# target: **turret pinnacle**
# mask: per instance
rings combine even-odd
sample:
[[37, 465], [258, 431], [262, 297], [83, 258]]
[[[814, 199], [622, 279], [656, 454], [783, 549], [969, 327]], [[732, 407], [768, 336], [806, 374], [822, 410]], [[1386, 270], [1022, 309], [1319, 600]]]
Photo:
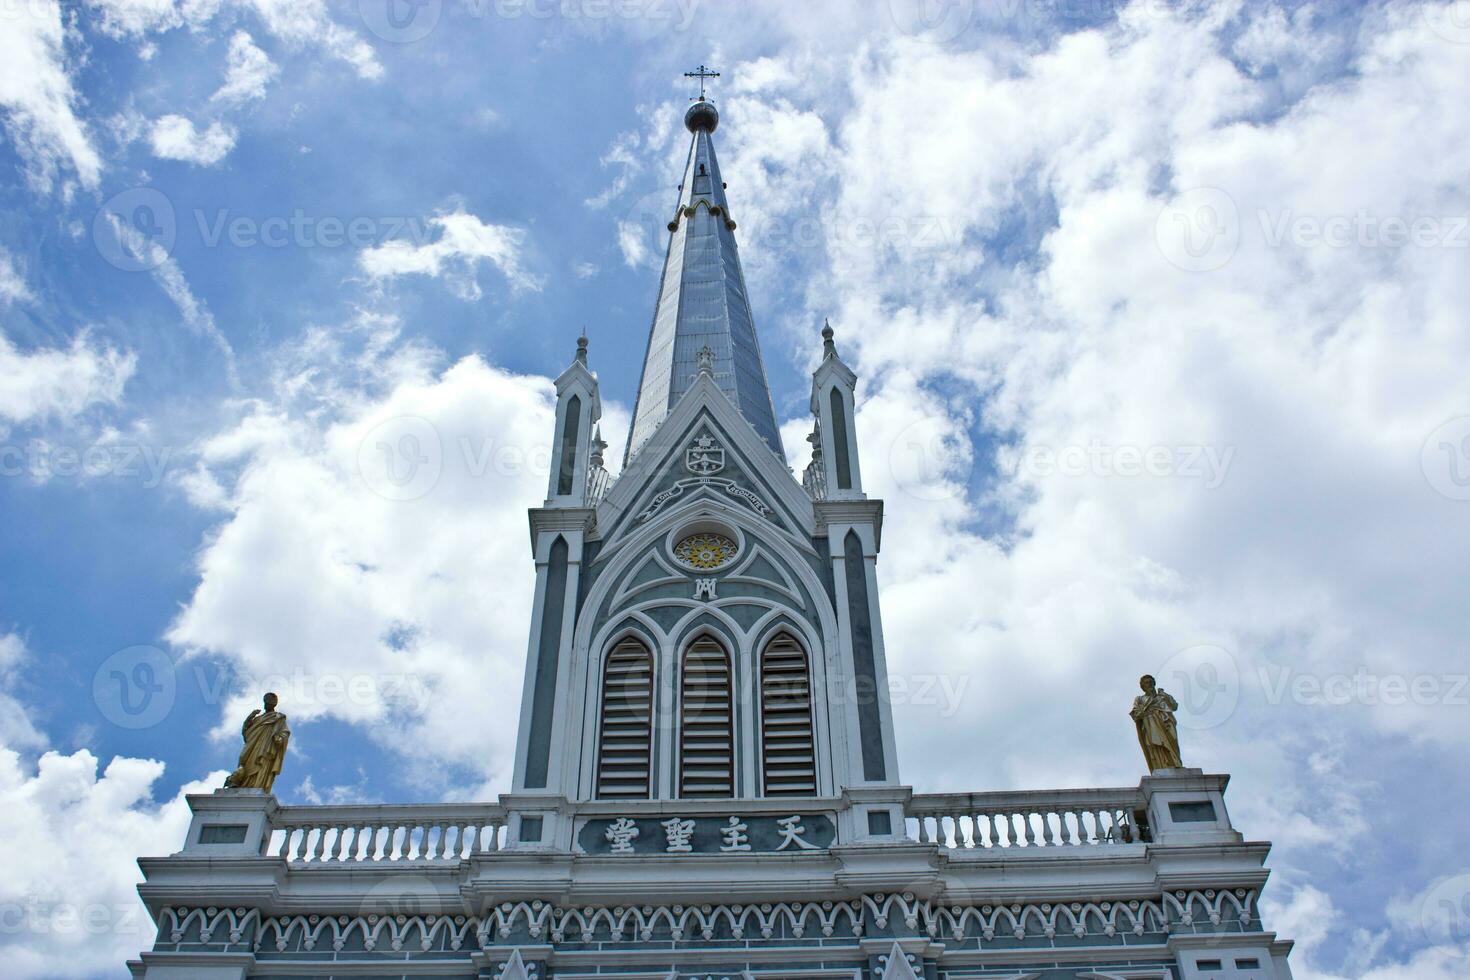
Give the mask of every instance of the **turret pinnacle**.
[[675, 403], [693, 383], [699, 369], [699, 353], [707, 347], [713, 356], [711, 372], [717, 384], [775, 453], [784, 458], [734, 235], [736, 222], [731, 218], [712, 140], [720, 116], [712, 103], [700, 96], [688, 109], [684, 123], [693, 135], [676, 209], [668, 225], [670, 236], [626, 457], [630, 458], [653, 433]]

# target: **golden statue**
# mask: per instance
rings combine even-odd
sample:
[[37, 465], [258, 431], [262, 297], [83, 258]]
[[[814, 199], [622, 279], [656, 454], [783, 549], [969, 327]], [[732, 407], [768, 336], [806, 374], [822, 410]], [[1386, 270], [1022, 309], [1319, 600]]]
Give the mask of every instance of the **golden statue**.
[[225, 781], [225, 788], [253, 788], [271, 792], [275, 778], [280, 773], [290, 735], [285, 714], [275, 710], [278, 702], [277, 694], [267, 693], [263, 698], [264, 710], [256, 709], [249, 714], [242, 727], [243, 747], [239, 756], [237, 768]]
[[1130, 714], [1135, 723], [1138, 738], [1150, 771], [1183, 767], [1174, 713], [1178, 708], [1178, 703], [1171, 695], [1156, 686], [1155, 678], [1146, 674], [1139, 680], [1143, 694], [1135, 698]]

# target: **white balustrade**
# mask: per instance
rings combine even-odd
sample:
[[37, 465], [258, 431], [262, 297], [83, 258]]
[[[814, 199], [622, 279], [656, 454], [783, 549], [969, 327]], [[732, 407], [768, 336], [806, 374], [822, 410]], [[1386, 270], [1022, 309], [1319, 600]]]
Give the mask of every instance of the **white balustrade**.
[[383, 862], [453, 862], [500, 849], [506, 816], [503, 807], [484, 804], [444, 804], [440, 805], [360, 805], [281, 807], [275, 812], [267, 853], [295, 863], [332, 864]]
[[916, 794], [906, 809], [910, 835], [921, 842], [933, 842], [950, 849], [1122, 845], [1145, 840], [1135, 816], [1144, 809], [1138, 789], [1126, 788], [959, 794]]

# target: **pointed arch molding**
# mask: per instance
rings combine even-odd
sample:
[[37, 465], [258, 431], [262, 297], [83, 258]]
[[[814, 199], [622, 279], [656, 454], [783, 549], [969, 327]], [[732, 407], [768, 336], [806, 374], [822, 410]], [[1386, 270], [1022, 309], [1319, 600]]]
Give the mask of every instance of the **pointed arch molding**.
[[[757, 542], [747, 549], [748, 553], [723, 580], [728, 582], [758, 586], [771, 589], [782, 594], [800, 609], [806, 609], [807, 605], [805, 598], [784, 566], [785, 563], [765, 551]], [[774, 570], [780, 581], [778, 582], [751, 573], [751, 568], [758, 560], [762, 560]]]
[[[744, 575], [759, 555], [777, 570], [781, 582], [752, 578], [754, 583], [780, 591], [784, 588], [801, 609], [809, 608], [803, 594], [811, 596], [826, 595], [826, 588], [812, 567], [811, 560], [824, 561], [827, 556], [818, 554], [809, 540], [803, 541], [786, 531], [758, 519], [746, 511], [717, 500], [703, 499], [665, 513], [621, 538], [607, 542], [594, 561], [599, 570], [581, 608], [600, 612], [607, 603], [613, 613], [623, 600], [646, 588], [688, 581], [690, 572], [677, 570], [663, 556], [662, 541], [680, 524], [708, 520], [733, 526], [745, 539], [744, 555], [730, 575]], [[663, 571], [671, 572], [660, 581], [631, 585], [648, 565], [651, 557]], [[815, 603], [815, 608], [820, 612], [825, 604]]]
[[[663, 553], [662, 548], [655, 548], [647, 553], [645, 559], [636, 565], [631, 572], [620, 579], [617, 590], [612, 597], [612, 604], [615, 609], [633, 596], [651, 589], [673, 585], [680, 585], [688, 582], [689, 572], [676, 569]], [[639, 578], [650, 568], [664, 574], [639, 582]]]

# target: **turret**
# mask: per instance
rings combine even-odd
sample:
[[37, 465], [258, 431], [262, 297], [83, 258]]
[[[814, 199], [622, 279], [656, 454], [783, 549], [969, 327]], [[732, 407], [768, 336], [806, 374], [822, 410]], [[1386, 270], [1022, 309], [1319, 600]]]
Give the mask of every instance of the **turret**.
[[589, 505], [589, 473], [596, 477], [595, 469], [601, 466], [591, 460], [600, 437], [597, 425], [602, 414], [597, 380], [587, 366], [588, 339], [581, 336], [573, 363], [556, 379], [557, 407], [546, 507], [585, 507]]

